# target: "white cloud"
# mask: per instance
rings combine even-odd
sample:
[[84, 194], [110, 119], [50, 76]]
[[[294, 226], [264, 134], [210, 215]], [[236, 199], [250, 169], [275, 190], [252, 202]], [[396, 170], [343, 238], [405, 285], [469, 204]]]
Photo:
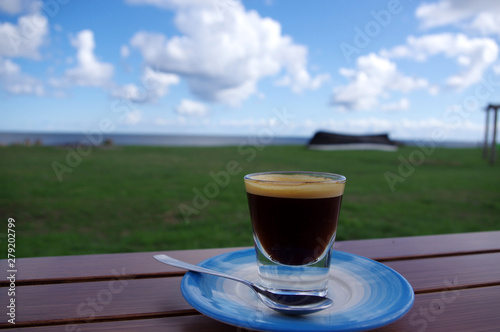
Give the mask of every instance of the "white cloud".
[[498, 63], [497, 64], [493, 66], [493, 71], [496, 75], [500, 75], [500, 62]]
[[39, 11], [40, 7], [42, 6], [42, 2], [38, 0], [0, 0], [0, 10], [10, 15], [17, 15], [28, 12], [35, 12]]
[[175, 10], [191, 8], [198, 8], [202, 7], [209, 8], [216, 10], [220, 15], [228, 15], [232, 14], [232, 10], [236, 8], [241, 8], [241, 2], [238, 0], [126, 0], [127, 4], [138, 5], [150, 5], [155, 6], [162, 9]]
[[401, 98], [400, 100], [395, 102], [391, 103], [382, 104], [380, 108], [383, 111], [399, 111], [406, 110], [409, 108], [410, 104], [409, 100], [406, 98]]
[[83, 86], [105, 87], [109, 85], [111, 77], [113, 76], [114, 68], [112, 64], [101, 62], [97, 59], [94, 53], [95, 44], [94, 39], [94, 33], [90, 30], [83, 30], [74, 38], [72, 38], [71, 43], [77, 50], [77, 66], [66, 70], [65, 77], [69, 82], [71, 84]]
[[16, 0], [0, 0], [0, 11], [2, 11], [8, 14], [13, 15], [20, 14], [23, 10], [23, 5], [22, 1]]
[[111, 97], [125, 99], [137, 103], [144, 103], [155, 102], [160, 98], [168, 94], [170, 85], [178, 84], [180, 80], [179, 77], [173, 74], [164, 73], [156, 71], [146, 66], [141, 78], [141, 86], [133, 84], [129, 84], [116, 88], [111, 91]]
[[428, 87], [428, 82], [422, 79], [405, 76], [397, 70], [396, 64], [387, 59], [372, 53], [366, 56], [362, 56], [357, 59], [356, 69], [340, 68], [339, 73], [350, 81], [347, 85], [339, 86], [334, 87], [333, 91], [332, 104], [348, 110], [372, 110], [379, 105], [379, 99], [382, 97], [388, 97], [391, 91], [395, 91], [407, 93], [415, 89]]
[[439, 94], [440, 92], [440, 87], [437, 85], [431, 85], [428, 90], [429, 94], [435, 96]]
[[[261, 78], [281, 75], [276, 84], [288, 86], [295, 92], [318, 88], [327, 78], [324, 74], [312, 77], [307, 69], [307, 47], [293, 43], [291, 38], [282, 34], [280, 23], [269, 18], [262, 18], [256, 11], [248, 11], [237, 1], [173, 1], [136, 1], [130, 3], [152, 4], [162, 8], [173, 8], [177, 10], [175, 24], [182, 35], [168, 38], [161, 34], [146, 32], [138, 32], [132, 37], [130, 44], [141, 52], [146, 64], [163, 72], [176, 74], [187, 80], [190, 90], [198, 97], [204, 100], [219, 102], [231, 105], [237, 105], [257, 92], [257, 83]], [[222, 8], [228, 11], [221, 12]]]
[[151, 69], [150, 67], [146, 67], [142, 78], [143, 84], [145, 88], [151, 90], [155, 90], [158, 96], [165, 96], [168, 92], [168, 87], [179, 83], [180, 79], [177, 75], [165, 73]]
[[486, 35], [495, 34], [500, 35], [500, 2], [495, 0], [439, 0], [438, 2], [430, 3], [424, 3], [419, 6], [416, 11], [416, 16], [421, 22], [422, 28], [431, 28], [451, 25], [460, 26], [465, 29], [471, 30]]
[[313, 89], [313, 90], [318, 88], [325, 82], [331, 79], [330, 75], [326, 73], [318, 75], [312, 79], [306, 72], [302, 73], [303, 74], [298, 73], [294, 80], [291, 76], [287, 75], [275, 81], [275, 84], [279, 86], [290, 86], [293, 92], [299, 93], [306, 88]]
[[[337, 117], [333, 118], [309, 119], [302, 119], [298, 121], [292, 121], [284, 127], [276, 127], [275, 118], [249, 117], [238, 119], [225, 118], [218, 120], [211, 120], [205, 117], [186, 117], [179, 115], [175, 117], [155, 119], [154, 125], [166, 128], [171, 132], [185, 133], [186, 131], [205, 130], [209, 127], [216, 129], [220, 132], [238, 135], [249, 131], [255, 133], [262, 133], [270, 128], [279, 136], [311, 137], [316, 131], [321, 130], [352, 134], [365, 134], [388, 133], [391, 139], [415, 139], [432, 140], [436, 143], [445, 142], [451, 140], [467, 141], [482, 140], [484, 133], [484, 124], [465, 119], [458, 124], [447, 120], [440, 115], [417, 118], [394, 117], [390, 118], [379, 116], [372, 116], [351, 114], [351, 116], [342, 118]], [[256, 137], [255, 134], [250, 134], [249, 138]]]
[[39, 81], [39, 80], [21, 72], [21, 68], [16, 64], [9, 59], [2, 59], [0, 56], [0, 84], [5, 91], [10, 94], [17, 95], [34, 95], [41, 96], [45, 94], [45, 89], [43, 83]]
[[339, 119], [331, 118], [319, 120], [308, 120], [297, 123], [293, 130], [293, 134], [301, 133], [306, 136], [311, 135], [318, 130], [324, 130], [343, 133], [357, 134], [380, 133], [388, 133], [391, 139], [420, 139], [433, 141], [437, 144], [451, 140], [468, 141], [481, 140], [483, 135], [484, 128], [484, 124], [466, 120], [457, 125], [439, 117], [425, 117], [417, 119], [401, 117], [390, 119], [374, 116], [362, 116], [364, 117]]
[[127, 58], [129, 56], [130, 52], [130, 51], [127, 45], [122, 45], [120, 49], [120, 54], [122, 58]]
[[214, 4], [217, 0], [126, 0], [127, 3], [137, 5], [152, 5], [164, 9], [173, 9], [181, 7], [195, 6], [206, 5], [210, 5]]
[[203, 116], [207, 114], [209, 110], [207, 106], [202, 103], [186, 99], [183, 99], [180, 104], [176, 109], [177, 113], [182, 115], [197, 116]]
[[492, 35], [496, 34], [496, 35], [500, 36], [500, 11], [496, 13], [486, 12], [481, 13], [475, 17], [470, 24], [470, 28], [477, 31], [483, 35]]
[[499, 53], [499, 48], [495, 41], [490, 38], [469, 38], [463, 34], [442, 33], [438, 34], [427, 35], [420, 37], [408, 36], [406, 45], [397, 46], [389, 50], [383, 50], [379, 53], [383, 56], [393, 58], [411, 58], [420, 61], [425, 61], [431, 56], [442, 54], [450, 58], [455, 58], [457, 62], [463, 69], [460, 73], [451, 76], [446, 79], [446, 85], [458, 89], [463, 89], [478, 82], [481, 78], [485, 70], [496, 61]]
[[13, 57], [23, 57], [36, 59], [40, 59], [39, 49], [44, 43], [48, 35], [48, 21], [46, 17], [36, 13], [19, 17], [17, 24], [12, 24], [8, 22], [2, 23], [0, 21], [0, 56]]
[[111, 96], [114, 98], [125, 99], [136, 103], [145, 101], [147, 97], [147, 94], [145, 90], [134, 84], [127, 84], [114, 89], [111, 92]]
[[125, 114], [121, 120], [124, 123], [130, 125], [134, 125], [139, 123], [142, 119], [142, 113], [140, 110], [136, 109], [130, 111]]

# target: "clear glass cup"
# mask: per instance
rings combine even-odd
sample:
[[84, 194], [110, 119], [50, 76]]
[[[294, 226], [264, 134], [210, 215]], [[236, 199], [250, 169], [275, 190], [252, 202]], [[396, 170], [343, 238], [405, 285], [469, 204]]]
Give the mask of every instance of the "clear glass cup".
[[328, 278], [333, 244], [335, 239], [339, 215], [346, 179], [343, 175], [317, 172], [301, 172], [278, 171], [248, 174], [244, 177], [256, 251], [260, 283], [271, 291], [282, 292], [290, 291], [325, 296], [328, 290]]

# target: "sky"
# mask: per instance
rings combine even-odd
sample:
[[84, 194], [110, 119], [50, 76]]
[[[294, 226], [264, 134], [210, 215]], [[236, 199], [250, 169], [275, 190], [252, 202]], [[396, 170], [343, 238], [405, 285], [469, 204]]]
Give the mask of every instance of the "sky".
[[145, 134], [310, 136], [318, 130], [352, 134], [388, 133], [394, 139], [456, 140], [481, 141], [484, 135], [486, 105], [500, 103], [500, 1], [482, 0], [436, 0], [432, 1], [388, 0], [359, 1], [239, 0], [0, 0], [0, 132], [96, 132]]

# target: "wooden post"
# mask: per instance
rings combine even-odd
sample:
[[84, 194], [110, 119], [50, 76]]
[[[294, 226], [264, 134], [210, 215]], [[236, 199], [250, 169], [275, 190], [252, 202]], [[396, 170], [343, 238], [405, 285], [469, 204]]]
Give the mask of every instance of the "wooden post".
[[497, 121], [497, 116], [498, 108], [500, 108], [500, 105], [495, 105], [495, 106], [491, 108], [493, 109], [494, 113], [493, 133], [493, 134], [491, 150], [491, 155], [490, 164], [493, 165], [495, 164], [496, 156], [496, 141]]
[[490, 105], [488, 105], [488, 106], [485, 111], [486, 111], [486, 117], [485, 130], [485, 134], [483, 148], [483, 159], [488, 159], [488, 142], [489, 124], [489, 117]]

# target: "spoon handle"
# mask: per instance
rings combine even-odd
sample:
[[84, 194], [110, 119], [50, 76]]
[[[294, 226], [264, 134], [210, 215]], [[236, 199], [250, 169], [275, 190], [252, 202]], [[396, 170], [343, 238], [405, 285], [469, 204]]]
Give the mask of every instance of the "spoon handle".
[[158, 255], [154, 255], [154, 258], [159, 261], [168, 265], [169, 265], [187, 270], [197, 272], [204, 273], [233, 280], [236, 281], [241, 282], [251, 287], [251, 283], [249, 281], [220, 272], [202, 267], [177, 260], [169, 256], [162, 254]]

